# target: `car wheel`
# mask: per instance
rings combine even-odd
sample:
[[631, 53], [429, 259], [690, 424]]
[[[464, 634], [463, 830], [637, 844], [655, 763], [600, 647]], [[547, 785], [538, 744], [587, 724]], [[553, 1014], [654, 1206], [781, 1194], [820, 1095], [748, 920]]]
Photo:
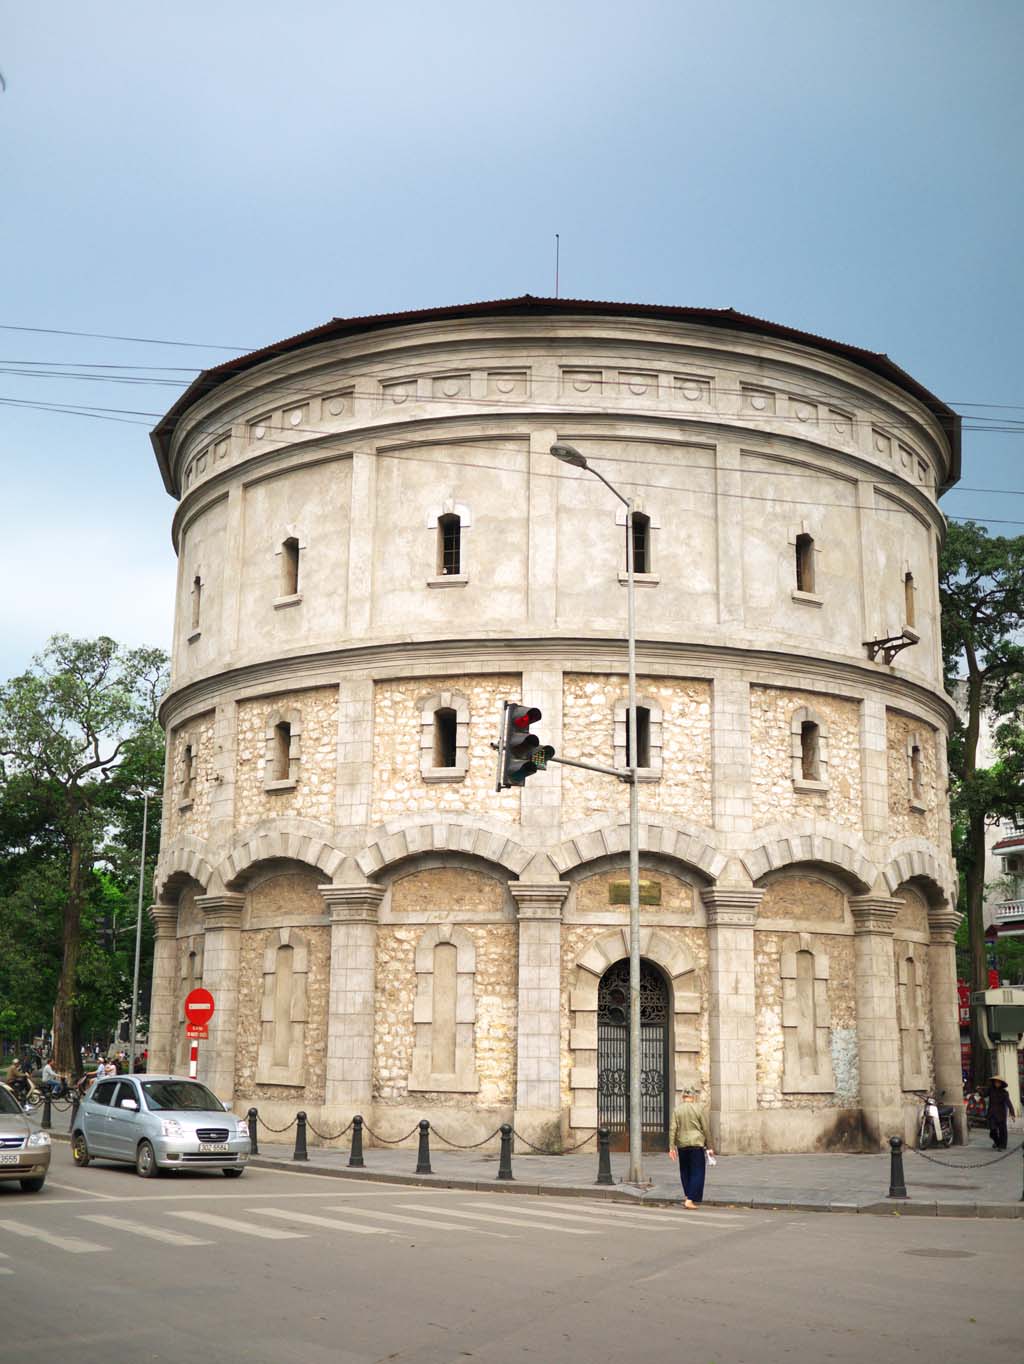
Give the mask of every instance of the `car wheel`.
[[221, 1170], [224, 1176], [230, 1178], [240, 1178], [244, 1173], [244, 1167], [225, 1167]]
[[22, 1191], [26, 1193], [38, 1193], [43, 1189], [45, 1181], [45, 1177], [22, 1179], [20, 1182]]
[[138, 1146], [135, 1165], [138, 1176], [145, 1178], [152, 1178], [157, 1176], [160, 1172], [156, 1159], [154, 1149], [149, 1141], [144, 1140]]
[[72, 1155], [75, 1165], [84, 1168], [90, 1163], [90, 1156], [84, 1135], [81, 1131], [76, 1131], [72, 1139]]

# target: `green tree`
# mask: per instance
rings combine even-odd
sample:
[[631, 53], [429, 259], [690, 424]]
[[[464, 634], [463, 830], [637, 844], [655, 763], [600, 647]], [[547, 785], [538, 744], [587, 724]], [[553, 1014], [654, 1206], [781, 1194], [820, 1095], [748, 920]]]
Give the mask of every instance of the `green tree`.
[[[940, 565], [943, 646], [947, 688], [962, 699], [961, 720], [949, 740], [954, 849], [960, 869], [968, 928], [971, 988], [980, 991], [988, 985], [983, 913], [986, 826], [1001, 819], [1024, 818], [1024, 650], [1020, 641], [1024, 622], [1024, 537], [991, 537], [982, 525], [971, 522], [949, 526]], [[982, 716], [987, 714], [993, 726], [995, 760], [987, 766], [978, 765]], [[972, 1050], [977, 1078], [986, 1065], [987, 1055], [972, 1019]]]
[[[97, 907], [102, 920], [106, 887], [97, 877], [97, 867], [117, 862], [110, 849], [131, 826], [142, 801], [133, 795], [136, 781], [159, 782], [157, 760], [163, 748], [156, 707], [166, 683], [166, 654], [153, 648], [123, 649], [108, 637], [81, 641], [57, 634], [29, 670], [0, 688], [0, 779], [11, 819], [16, 819], [18, 795], [25, 805], [20, 844], [12, 842], [13, 865], [8, 865], [8, 919], [20, 917], [23, 930], [32, 922], [36, 932], [53, 915], [54, 886], [58, 885], [56, 937], [61, 957], [52, 995], [53, 1050], [59, 1070], [78, 1069], [77, 1023], [82, 1011], [82, 983], [94, 990], [102, 979], [111, 984], [110, 963], [96, 963]], [[12, 935], [30, 946], [33, 933], [25, 931]], [[30, 957], [19, 963], [28, 973]], [[38, 988], [50, 988], [44, 978]]]

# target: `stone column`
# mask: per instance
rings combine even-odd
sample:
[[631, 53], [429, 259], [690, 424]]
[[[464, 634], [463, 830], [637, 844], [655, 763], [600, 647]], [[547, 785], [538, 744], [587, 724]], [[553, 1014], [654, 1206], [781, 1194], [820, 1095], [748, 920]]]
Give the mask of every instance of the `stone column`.
[[561, 1138], [561, 1095], [560, 1072], [561, 1050], [561, 934], [562, 906], [570, 887], [564, 883], [530, 885], [514, 882], [508, 887], [518, 909], [518, 1010], [516, 1088], [514, 1126], [527, 1139], [541, 1147]]
[[367, 1115], [372, 1102], [375, 972], [379, 905], [386, 891], [380, 886], [370, 883], [350, 886], [324, 885], [319, 888], [331, 918], [331, 949], [325, 1106], [339, 1110], [337, 1115], [346, 1121], [357, 1112]]
[[241, 929], [244, 895], [237, 893], [197, 896], [195, 903], [204, 916], [205, 933], [204, 946], [203, 985], [212, 994], [215, 1005], [209, 1028], [209, 1039], [199, 1043], [199, 1076], [224, 1101], [233, 1103], [235, 1083], [235, 1062], [237, 1035]]
[[149, 907], [148, 911], [154, 927], [154, 943], [148, 1039], [148, 1068], [152, 1073], [168, 1072], [173, 1068], [175, 1008], [175, 983], [177, 963], [177, 944], [176, 931], [178, 916], [177, 906], [158, 904]]
[[753, 887], [714, 887], [701, 892], [708, 920], [709, 961], [710, 1105], [713, 1139], [727, 1154], [761, 1150], [760, 1122], [757, 1107], [755, 979], [754, 972], [754, 923], [764, 891]]
[[904, 1135], [904, 1119], [902, 1107], [900, 1039], [897, 1012], [895, 968], [893, 946], [894, 924], [900, 901], [881, 895], [852, 896], [849, 902], [854, 921], [855, 982], [860, 1095], [866, 1145], [881, 1150], [890, 1135]]
[[937, 1094], [946, 1093], [939, 1101], [953, 1105], [957, 1142], [966, 1142], [966, 1117], [962, 1101], [962, 1075], [955, 947], [955, 935], [962, 915], [946, 903], [929, 909], [930, 942], [927, 954], [931, 1001], [931, 1030], [934, 1060], [934, 1083]]

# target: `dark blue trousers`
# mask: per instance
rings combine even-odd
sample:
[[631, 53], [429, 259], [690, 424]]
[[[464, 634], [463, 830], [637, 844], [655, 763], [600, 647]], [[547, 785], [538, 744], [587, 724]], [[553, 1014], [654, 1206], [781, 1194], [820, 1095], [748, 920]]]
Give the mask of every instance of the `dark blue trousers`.
[[702, 1202], [704, 1190], [706, 1160], [704, 1147], [677, 1147], [679, 1169], [684, 1196], [691, 1201], [698, 1204]]

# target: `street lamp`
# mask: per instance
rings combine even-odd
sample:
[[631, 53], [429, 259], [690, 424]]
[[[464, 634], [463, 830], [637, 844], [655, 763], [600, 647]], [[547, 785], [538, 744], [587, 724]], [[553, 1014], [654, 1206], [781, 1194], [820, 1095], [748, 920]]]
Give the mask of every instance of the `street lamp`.
[[642, 1183], [642, 1152], [640, 1034], [639, 803], [638, 799], [635, 588], [634, 569], [634, 500], [624, 495], [595, 468], [590, 465], [584, 455], [571, 445], [557, 442], [549, 448], [551, 455], [562, 462], [591, 473], [611, 491], [626, 507], [627, 544], [626, 551], [627, 581], [628, 691], [628, 751], [630, 828], [629, 837], [629, 974], [630, 992], [629, 1037], [629, 1182]]
[[[137, 913], [130, 1029], [130, 1068], [133, 1073], [135, 1064], [138, 1011], [142, 913], [143, 906], [148, 815], [148, 804], [152, 794], [147, 790], [143, 790], [144, 807], [139, 872]], [[153, 795], [153, 799], [159, 800], [160, 797]], [[141, 794], [137, 789], [134, 794]]]

